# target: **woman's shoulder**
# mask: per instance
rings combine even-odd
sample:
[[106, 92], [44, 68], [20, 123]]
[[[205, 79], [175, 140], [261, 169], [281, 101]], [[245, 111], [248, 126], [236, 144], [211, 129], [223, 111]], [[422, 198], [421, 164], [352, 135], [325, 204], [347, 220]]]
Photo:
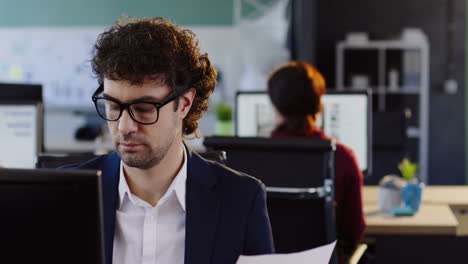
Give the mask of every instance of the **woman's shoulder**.
[[355, 179], [359, 179], [363, 178], [363, 176], [358, 163], [357, 157], [352, 149], [348, 146], [340, 142], [336, 142], [336, 149], [335, 162], [337, 170], [343, 170], [344, 174], [349, 176]]
[[316, 129], [311, 136], [313, 136], [326, 140], [331, 140], [335, 142], [336, 148], [336, 162], [339, 163], [345, 163], [351, 165], [357, 165], [357, 158], [353, 150], [348, 146], [340, 141], [325, 134], [322, 130]]
[[351, 158], [355, 157], [355, 154], [353, 150], [348, 146], [341, 142], [337, 140], [335, 140], [337, 154], [339, 152], [343, 155], [347, 157]]

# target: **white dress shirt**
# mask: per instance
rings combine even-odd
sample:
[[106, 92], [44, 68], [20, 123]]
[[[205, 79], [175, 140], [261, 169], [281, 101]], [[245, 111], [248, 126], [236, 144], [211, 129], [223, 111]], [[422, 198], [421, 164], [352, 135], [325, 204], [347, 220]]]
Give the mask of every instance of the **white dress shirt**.
[[154, 207], [136, 196], [130, 192], [123, 170], [122, 161], [120, 167], [119, 196], [119, 205], [117, 206], [115, 231], [113, 249], [113, 264], [144, 264], [167, 263], [184, 264], [185, 242], [185, 224], [186, 218], [185, 201], [187, 170], [187, 155], [184, 147], [184, 161], [180, 170], [169, 187], [167, 191]]

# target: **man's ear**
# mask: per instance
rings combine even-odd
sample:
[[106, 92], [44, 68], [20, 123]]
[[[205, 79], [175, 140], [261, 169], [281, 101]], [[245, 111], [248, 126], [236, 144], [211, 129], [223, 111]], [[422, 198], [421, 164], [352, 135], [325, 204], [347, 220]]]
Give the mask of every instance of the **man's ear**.
[[182, 94], [179, 98], [179, 108], [181, 115], [182, 118], [185, 118], [192, 106], [196, 93], [196, 89], [194, 88], [190, 88]]

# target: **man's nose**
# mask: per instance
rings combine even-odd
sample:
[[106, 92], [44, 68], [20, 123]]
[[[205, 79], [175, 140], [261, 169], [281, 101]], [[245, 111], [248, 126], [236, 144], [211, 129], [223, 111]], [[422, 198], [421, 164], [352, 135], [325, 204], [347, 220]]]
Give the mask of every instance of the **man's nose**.
[[118, 122], [119, 122], [118, 127], [120, 133], [124, 135], [126, 135], [136, 131], [138, 127], [138, 123], [133, 120], [130, 115], [128, 111], [129, 110], [124, 110]]

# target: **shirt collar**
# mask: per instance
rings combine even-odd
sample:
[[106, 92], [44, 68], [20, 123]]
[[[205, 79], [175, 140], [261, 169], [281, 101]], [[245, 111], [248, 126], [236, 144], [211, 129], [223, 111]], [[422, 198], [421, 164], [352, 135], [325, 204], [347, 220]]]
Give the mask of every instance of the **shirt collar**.
[[[178, 201], [184, 211], [186, 210], [186, 202], [185, 204], [186, 196], [186, 190], [187, 168], [187, 151], [185, 147], [183, 147], [183, 153], [184, 160], [182, 166], [166, 192], [160, 200], [161, 201], [165, 201], [174, 189], [175, 193]], [[119, 195], [119, 202], [118, 209], [120, 209], [126, 195], [127, 195], [130, 200], [135, 203], [132, 199], [132, 194], [128, 186], [128, 184], [124, 175], [123, 164], [121, 160], [120, 164]]]

